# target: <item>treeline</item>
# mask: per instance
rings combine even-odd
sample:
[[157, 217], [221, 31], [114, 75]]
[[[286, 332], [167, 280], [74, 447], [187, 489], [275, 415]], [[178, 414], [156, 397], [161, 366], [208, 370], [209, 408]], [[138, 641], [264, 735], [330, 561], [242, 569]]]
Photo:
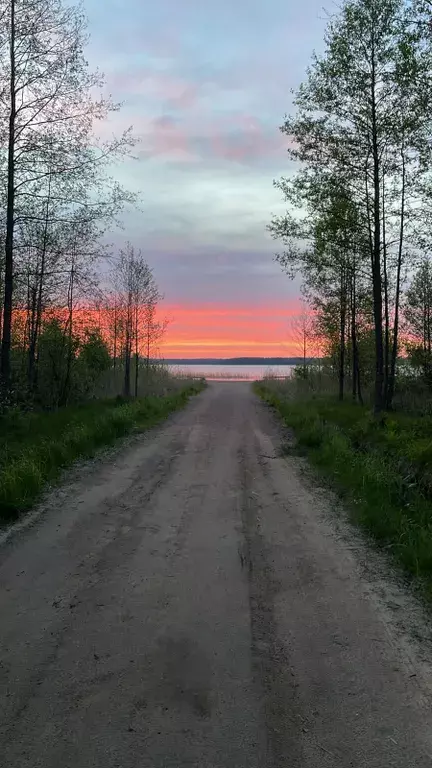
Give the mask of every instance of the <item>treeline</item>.
[[[261, 357], [216, 358], [202, 358], [168, 359], [164, 361], [169, 364], [185, 365], [192, 364], [223, 365], [249, 365], [270, 366], [299, 365], [303, 363], [304, 357], [273, 357], [269, 358]], [[306, 362], [309, 364], [314, 362], [313, 358], [307, 358]]]
[[338, 373], [340, 399], [345, 397], [348, 382], [353, 399], [361, 401], [371, 392], [375, 413], [392, 408], [405, 357], [427, 386], [432, 386], [432, 271], [430, 257], [432, 226], [432, 4], [427, 0], [344, 0], [336, 15], [330, 17], [326, 30], [324, 54], [313, 56], [306, 78], [294, 96], [295, 113], [286, 118], [281, 130], [290, 140], [288, 155], [297, 168], [293, 174], [276, 182], [289, 206], [286, 215], [274, 218], [269, 228], [274, 238], [281, 240], [285, 250], [276, 257], [289, 276], [302, 275], [304, 295], [314, 319], [314, 334]]
[[[90, 393], [96, 378], [108, 368], [122, 365], [122, 387], [126, 396], [137, 390], [138, 358], [144, 354], [149, 362], [164, 327], [155, 318], [159, 294], [154, 278], [142, 255], [128, 245], [102, 270], [101, 265], [110, 254], [103, 237], [116, 224], [124, 206], [135, 203], [135, 196], [120, 186], [110, 174], [115, 164], [129, 154], [135, 142], [130, 128], [118, 137], [105, 138], [107, 118], [120, 107], [104, 94], [104, 76], [90, 70], [83, 51], [87, 41], [86, 20], [80, 9], [58, 0], [0, 0], [0, 226], [3, 234], [0, 261], [0, 378], [1, 404], [21, 403], [59, 406]], [[131, 381], [131, 362], [136, 359], [135, 381]]]

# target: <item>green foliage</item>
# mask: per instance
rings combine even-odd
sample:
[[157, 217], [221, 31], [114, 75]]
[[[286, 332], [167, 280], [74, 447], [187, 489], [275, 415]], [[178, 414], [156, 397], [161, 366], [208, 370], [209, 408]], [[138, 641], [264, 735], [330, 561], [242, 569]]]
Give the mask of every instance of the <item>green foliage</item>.
[[111, 364], [111, 359], [107, 343], [103, 338], [99, 329], [91, 329], [85, 331], [85, 337], [80, 349], [79, 359], [88, 373], [90, 377], [94, 378], [101, 374], [109, 368]]
[[[276, 257], [288, 276], [302, 275], [304, 292], [315, 313], [325, 352], [339, 367], [341, 398], [344, 390], [344, 366], [350, 359], [354, 389], [361, 400], [363, 385], [373, 378], [375, 412], [391, 408], [395, 385], [395, 362], [399, 353], [401, 292], [415, 256], [430, 247], [430, 139], [432, 132], [432, 52], [430, 24], [424, 24], [431, 3], [400, 0], [344, 0], [328, 19], [322, 52], [314, 55], [305, 77], [294, 98], [294, 109], [280, 129], [289, 138], [288, 157], [297, 164], [297, 171], [276, 183], [288, 205], [285, 215], [273, 219], [269, 229], [274, 238], [281, 241], [284, 251]], [[374, 333], [372, 361], [362, 356], [362, 337]]]
[[302, 364], [300, 365], [296, 365], [293, 370], [293, 374], [294, 378], [298, 379], [305, 380], [308, 378], [309, 370], [309, 366], [307, 365]]
[[67, 332], [58, 320], [54, 319], [44, 324], [39, 340], [38, 353], [39, 357], [38, 364], [37, 399], [44, 407], [56, 406], [67, 403], [72, 387], [72, 370], [80, 345], [78, 337]]
[[112, 366], [108, 346], [98, 329], [84, 329], [82, 336], [71, 333], [56, 318], [45, 323], [40, 334], [38, 349], [38, 372], [34, 397], [37, 403], [46, 408], [81, 402], [87, 398], [100, 378]]
[[257, 393], [270, 405], [277, 409], [287, 424], [294, 428], [298, 442], [316, 466], [332, 479], [335, 486], [347, 500], [352, 519], [370, 533], [382, 547], [391, 552], [408, 573], [419, 579], [429, 597], [432, 598], [432, 417], [418, 417], [401, 414], [386, 415], [379, 419], [374, 418], [366, 408], [322, 397], [301, 401], [292, 398], [287, 390], [284, 394], [269, 382], [256, 385]]
[[185, 382], [181, 389], [166, 396], [150, 396], [146, 398], [126, 401], [122, 398], [97, 401], [85, 405], [65, 408], [46, 413], [38, 412], [24, 412], [18, 409], [9, 410], [0, 420], [0, 518], [9, 519], [30, 508], [48, 483], [57, 480], [62, 470], [78, 459], [91, 457], [102, 447], [129, 433], [149, 428], [164, 418], [172, 411], [184, 405], [190, 396], [199, 392], [203, 386], [202, 382]]
[[110, 369], [111, 365], [111, 359], [108, 346], [99, 329], [89, 329], [85, 331], [84, 341], [80, 344], [78, 356], [75, 361], [74, 378], [80, 390], [85, 394], [89, 392], [104, 373]]
[[419, 373], [429, 385], [432, 385], [432, 351], [427, 349], [420, 343], [407, 342], [405, 345], [405, 351], [409, 362], [413, 369]]

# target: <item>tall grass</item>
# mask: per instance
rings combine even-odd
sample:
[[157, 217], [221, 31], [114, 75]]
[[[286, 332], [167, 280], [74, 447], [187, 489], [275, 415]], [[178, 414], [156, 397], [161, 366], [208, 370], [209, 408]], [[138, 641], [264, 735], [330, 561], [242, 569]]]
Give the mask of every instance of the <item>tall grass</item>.
[[293, 428], [300, 447], [317, 467], [328, 477], [346, 500], [352, 520], [373, 536], [379, 545], [390, 551], [407, 572], [421, 583], [428, 597], [432, 599], [432, 418], [395, 413], [376, 420], [366, 408], [350, 403], [340, 403], [333, 398], [321, 397], [297, 399], [292, 388], [268, 382], [256, 384], [256, 389], [260, 396], [280, 413], [286, 423]]
[[[185, 386], [184, 377], [178, 375], [176, 371], [172, 371], [168, 366], [161, 362], [152, 362], [148, 368], [141, 360], [139, 364], [138, 387], [138, 397], [146, 397], [150, 395], [166, 395], [180, 390]], [[124, 369], [121, 361], [117, 361], [116, 367], [105, 372], [95, 385], [92, 393], [95, 398], [113, 398], [123, 393], [124, 387]], [[135, 360], [131, 361], [131, 392], [135, 390]], [[195, 382], [206, 377], [198, 374], [188, 377], [188, 381]]]
[[0, 519], [10, 520], [31, 507], [47, 484], [57, 480], [62, 470], [78, 459], [92, 457], [102, 447], [113, 443], [116, 439], [134, 431], [142, 431], [158, 423], [174, 410], [183, 406], [191, 396], [202, 390], [203, 382], [191, 382], [164, 396], [149, 396], [145, 398], [125, 401], [121, 398], [91, 402], [81, 406], [70, 407], [51, 412], [22, 412], [18, 410], [10, 411], [0, 419]]

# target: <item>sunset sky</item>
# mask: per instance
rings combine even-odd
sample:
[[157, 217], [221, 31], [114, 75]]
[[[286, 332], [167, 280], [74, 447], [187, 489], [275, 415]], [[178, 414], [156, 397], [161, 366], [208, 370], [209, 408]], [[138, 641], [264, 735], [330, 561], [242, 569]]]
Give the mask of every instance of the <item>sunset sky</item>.
[[261, 355], [286, 355], [296, 351], [290, 342], [289, 319], [298, 309], [299, 286], [283, 275], [272, 257], [277, 247], [264, 228], [273, 214], [284, 210], [279, 192], [272, 187], [273, 179], [290, 172], [283, 135], [277, 129], [291, 108], [291, 89], [302, 81], [313, 50], [321, 47], [325, 22], [322, 0], [217, 0], [158, 0], [157, 4], [136, 0], [84, 0], [92, 36], [87, 59], [105, 72], [108, 91], [125, 105], [102, 130], [118, 132], [131, 124], [140, 139], [135, 158], [116, 168], [115, 175], [125, 186], [141, 193], [141, 210], [124, 213], [125, 231], [113, 232], [110, 240], [118, 247], [127, 239], [142, 249], [165, 296], [163, 311], [171, 321], [163, 351], [166, 357]]

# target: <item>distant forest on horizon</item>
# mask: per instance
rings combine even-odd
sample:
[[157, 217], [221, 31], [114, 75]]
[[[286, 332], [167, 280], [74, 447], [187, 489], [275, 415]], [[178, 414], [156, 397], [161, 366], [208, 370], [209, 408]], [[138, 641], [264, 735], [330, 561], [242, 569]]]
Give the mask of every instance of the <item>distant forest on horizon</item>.
[[[233, 358], [177, 358], [165, 359], [164, 362], [168, 364], [212, 364], [241, 365], [297, 365], [304, 362], [303, 357], [273, 357], [269, 358], [263, 357], [235, 357]], [[318, 358], [306, 358], [309, 363]]]

